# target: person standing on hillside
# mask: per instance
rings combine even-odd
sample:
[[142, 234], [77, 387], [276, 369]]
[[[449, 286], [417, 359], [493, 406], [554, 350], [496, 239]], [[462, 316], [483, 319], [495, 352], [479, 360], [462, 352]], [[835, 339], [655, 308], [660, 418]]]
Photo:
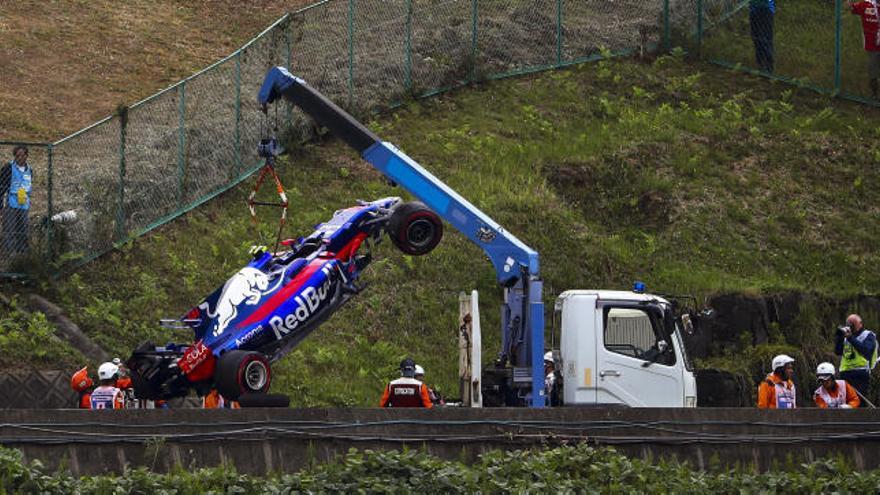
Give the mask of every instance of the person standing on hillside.
[[858, 392], [862, 398], [866, 398], [870, 388], [871, 371], [876, 363], [878, 354], [877, 348], [878, 344], [876, 334], [872, 331], [865, 329], [861, 317], [857, 314], [852, 314], [847, 317], [846, 325], [838, 328], [835, 337], [835, 354], [841, 355], [840, 370], [840, 378], [851, 384]]
[[776, 355], [772, 361], [772, 367], [773, 371], [760, 383], [758, 391], [757, 407], [763, 409], [792, 409], [796, 408], [796, 389], [792, 380], [794, 373], [793, 367], [794, 359], [787, 355]]
[[13, 150], [13, 160], [4, 165], [0, 170], [0, 205], [2, 216], [2, 226], [5, 252], [9, 255], [25, 253], [28, 249], [29, 239], [29, 227], [28, 216], [31, 203], [31, 196], [33, 177], [33, 172], [27, 161], [28, 157], [28, 148], [23, 145], [16, 145]]
[[877, 100], [880, 87], [878, 80], [880, 77], [880, 12], [878, 12], [878, 4], [877, 0], [865, 0], [848, 3], [852, 14], [861, 16], [864, 49], [867, 55], [867, 70], [872, 97]]
[[749, 17], [751, 37], [755, 48], [756, 63], [762, 72], [773, 73], [774, 67], [774, 18], [776, 9], [775, 4], [775, 0], [749, 0]]

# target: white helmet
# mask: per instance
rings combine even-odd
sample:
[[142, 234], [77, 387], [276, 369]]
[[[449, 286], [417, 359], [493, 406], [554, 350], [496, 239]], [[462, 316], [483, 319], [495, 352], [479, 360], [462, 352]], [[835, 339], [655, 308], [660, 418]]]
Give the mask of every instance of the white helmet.
[[547, 362], [553, 363], [555, 362], [554, 360], [552, 351], [549, 351], [544, 354], [544, 361]]
[[824, 362], [819, 364], [816, 370], [817, 377], [821, 378], [826, 379], [835, 375], [835, 368], [833, 364], [828, 362]]
[[794, 363], [796, 361], [791, 357], [785, 354], [781, 354], [774, 357], [772, 361], [772, 368], [774, 371], [785, 366], [790, 363]]
[[415, 367], [415, 371], [414, 375], [423, 375], [425, 374], [424, 370], [420, 365], [416, 364]]
[[106, 362], [101, 364], [98, 370], [98, 375], [100, 380], [106, 380], [113, 379], [117, 374], [120, 368], [115, 364], [111, 362]]

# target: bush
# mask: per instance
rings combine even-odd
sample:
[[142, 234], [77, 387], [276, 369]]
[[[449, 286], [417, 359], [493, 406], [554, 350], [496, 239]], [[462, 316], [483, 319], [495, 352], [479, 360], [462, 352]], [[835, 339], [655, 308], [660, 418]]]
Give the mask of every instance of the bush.
[[371, 493], [502, 493], [547, 492], [610, 493], [738, 493], [766, 492], [779, 493], [873, 493], [880, 484], [880, 470], [853, 473], [842, 460], [822, 460], [785, 470], [758, 474], [747, 470], [707, 472], [694, 470], [684, 464], [662, 461], [655, 463], [626, 457], [610, 448], [597, 448], [581, 444], [550, 449], [484, 453], [473, 463], [443, 460], [421, 451], [351, 451], [344, 457], [334, 462], [310, 466], [295, 474], [260, 477], [245, 475], [225, 466], [194, 470], [179, 469], [169, 474], [157, 474], [142, 468], [115, 475], [75, 478], [66, 473], [46, 474], [39, 462], [24, 465], [20, 451], [0, 447], [0, 486], [3, 492], [52, 493], [288, 493], [311, 492]]

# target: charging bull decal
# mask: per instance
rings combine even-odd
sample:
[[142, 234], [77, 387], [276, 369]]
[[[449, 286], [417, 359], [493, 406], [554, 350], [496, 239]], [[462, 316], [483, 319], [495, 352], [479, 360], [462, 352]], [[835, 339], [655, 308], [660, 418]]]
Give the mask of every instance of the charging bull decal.
[[258, 304], [264, 292], [268, 289], [269, 279], [266, 274], [253, 267], [245, 267], [230, 278], [224, 286], [213, 311], [211, 311], [207, 302], [202, 303], [198, 308], [206, 312], [208, 316], [216, 321], [212, 334], [217, 337], [222, 334], [228, 326], [238, 315], [238, 306], [243, 303], [247, 305], [254, 305]]

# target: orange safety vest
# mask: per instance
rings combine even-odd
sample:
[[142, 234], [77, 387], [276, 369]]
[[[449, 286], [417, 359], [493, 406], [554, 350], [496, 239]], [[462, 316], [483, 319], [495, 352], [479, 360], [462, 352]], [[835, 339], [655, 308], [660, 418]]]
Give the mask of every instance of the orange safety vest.
[[220, 395], [218, 391], [215, 389], [203, 398], [203, 408], [209, 409], [220, 408], [231, 408], [236, 409], [241, 407], [236, 401], [228, 401]]
[[844, 405], [849, 405], [854, 408], [858, 407], [860, 403], [860, 399], [850, 385], [844, 380], [836, 380], [836, 392], [833, 396], [824, 386], [820, 386], [814, 393], [814, 399], [817, 405], [822, 408], [839, 408]]
[[390, 382], [386, 387], [380, 402], [380, 407], [408, 408], [417, 407], [432, 408], [433, 406], [427, 387], [421, 382], [413, 378], [403, 377]]
[[784, 381], [778, 378], [774, 373], [770, 373], [761, 383], [758, 390], [758, 399], [757, 404], [759, 408], [784, 409], [791, 409], [796, 408], [796, 391], [794, 383], [790, 380]]

